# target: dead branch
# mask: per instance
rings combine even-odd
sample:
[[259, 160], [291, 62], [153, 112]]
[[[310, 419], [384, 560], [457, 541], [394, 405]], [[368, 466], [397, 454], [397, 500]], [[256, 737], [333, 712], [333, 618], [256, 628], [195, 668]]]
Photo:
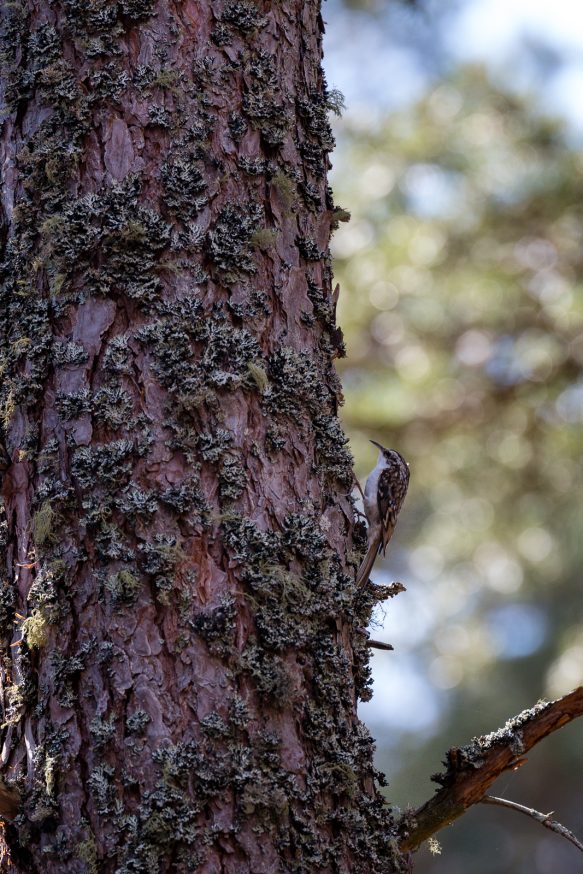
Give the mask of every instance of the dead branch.
[[371, 648], [388, 651], [393, 651], [394, 647], [392, 644], [372, 639], [367, 640], [367, 647]]
[[481, 801], [492, 783], [506, 770], [519, 768], [526, 760], [523, 755], [545, 737], [583, 714], [583, 685], [563, 697], [551, 702], [540, 702], [509, 720], [504, 727], [490, 734], [472, 740], [466, 747], [450, 749], [447, 754], [445, 773], [436, 775], [431, 778], [442, 786], [431, 799], [414, 812], [406, 812], [399, 821], [400, 849], [404, 852], [414, 851], [428, 838], [459, 817], [471, 806]]
[[546, 814], [509, 800], [490, 795], [486, 795], [481, 799], [481, 803], [495, 805], [507, 808], [521, 813], [533, 819], [566, 839], [576, 846], [579, 850], [583, 852], [583, 845], [571, 831], [557, 821], [552, 819], [553, 811]]
[[374, 600], [379, 602], [387, 600], [394, 597], [402, 592], [406, 591], [405, 586], [399, 581], [395, 581], [388, 585], [379, 585], [369, 582], [368, 590], [372, 593]]

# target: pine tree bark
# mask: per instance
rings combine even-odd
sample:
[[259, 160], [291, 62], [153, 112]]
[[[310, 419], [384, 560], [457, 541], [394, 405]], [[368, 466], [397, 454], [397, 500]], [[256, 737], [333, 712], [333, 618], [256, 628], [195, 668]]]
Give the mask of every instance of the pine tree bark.
[[341, 394], [332, 361], [343, 349], [335, 323], [328, 244], [336, 213], [325, 178], [332, 141], [327, 115], [332, 103], [320, 66], [323, 26], [317, 1], [179, 0], [25, 0], [2, 6], [1, 228], [2, 274], [0, 344], [4, 511], [0, 600], [2, 726], [0, 772], [22, 799], [18, 816], [7, 826], [3, 870], [30, 874], [60, 872], [394, 872], [400, 870], [392, 819], [376, 788], [371, 739], [356, 715], [356, 699], [370, 694], [365, 639], [357, 630], [367, 621], [372, 597], [356, 595], [354, 573], [362, 538], [353, 520], [351, 459], [336, 414]]

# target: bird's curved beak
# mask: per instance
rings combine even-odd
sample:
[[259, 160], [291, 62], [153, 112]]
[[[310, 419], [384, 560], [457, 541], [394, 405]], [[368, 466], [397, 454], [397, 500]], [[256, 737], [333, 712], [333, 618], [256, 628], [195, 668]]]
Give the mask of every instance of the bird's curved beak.
[[384, 447], [376, 441], [375, 440], [371, 440], [368, 442], [370, 442], [374, 445], [381, 451], [383, 451]]

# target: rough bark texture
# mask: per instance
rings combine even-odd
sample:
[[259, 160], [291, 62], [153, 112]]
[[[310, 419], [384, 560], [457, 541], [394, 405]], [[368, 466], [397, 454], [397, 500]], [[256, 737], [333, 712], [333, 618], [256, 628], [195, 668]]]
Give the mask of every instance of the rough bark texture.
[[21, 812], [5, 834], [13, 872], [317, 872], [393, 872], [399, 870], [391, 818], [375, 788], [371, 739], [356, 717], [356, 699], [368, 694], [367, 651], [360, 627], [366, 623], [373, 595], [357, 595], [353, 581], [358, 555], [350, 498], [351, 460], [336, 415], [340, 391], [331, 360], [342, 351], [335, 323], [327, 243], [336, 214], [326, 182], [327, 154], [333, 145], [327, 115], [335, 96], [327, 93], [320, 66], [322, 25], [317, 1], [24, 0], [2, 5], [2, 178], [1, 415], [4, 456], [1, 590], [2, 774], [24, 797]]

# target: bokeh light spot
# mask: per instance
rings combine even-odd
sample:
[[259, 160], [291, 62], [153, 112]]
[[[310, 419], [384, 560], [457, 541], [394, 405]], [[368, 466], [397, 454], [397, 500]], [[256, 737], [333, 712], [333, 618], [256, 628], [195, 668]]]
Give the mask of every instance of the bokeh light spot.
[[538, 563], [543, 561], [550, 553], [553, 547], [553, 539], [547, 530], [539, 527], [531, 527], [526, 529], [519, 535], [517, 543], [520, 553], [527, 559], [533, 563]]
[[486, 617], [491, 635], [498, 655], [508, 659], [528, 656], [540, 648], [546, 637], [547, 623], [544, 613], [541, 608], [528, 604], [515, 604], [506, 605], [490, 611]]

